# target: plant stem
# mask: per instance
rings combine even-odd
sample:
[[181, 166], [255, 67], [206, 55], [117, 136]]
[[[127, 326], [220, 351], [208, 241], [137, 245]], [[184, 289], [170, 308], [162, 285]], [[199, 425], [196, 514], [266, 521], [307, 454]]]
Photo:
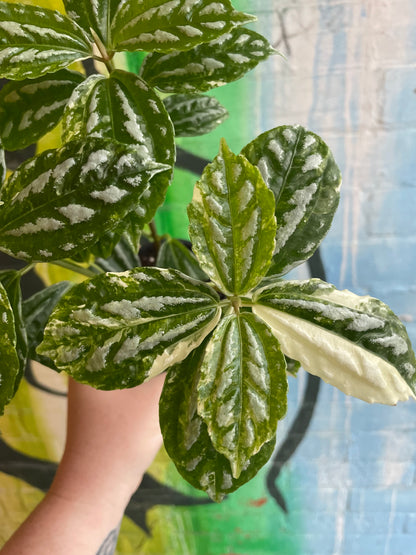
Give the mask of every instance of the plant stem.
[[35, 266], [35, 263], [30, 263], [18, 271], [18, 274], [21, 276], [25, 275], [27, 273], [32, 270]]
[[55, 261], [51, 262], [51, 264], [59, 266], [85, 276], [88, 277], [93, 277], [97, 275], [96, 273], [91, 270], [87, 268], [82, 267], [75, 263], [68, 260], [58, 260], [60, 261]]
[[154, 243], [154, 247], [155, 245], [156, 252], [158, 252], [160, 248], [160, 237], [157, 231], [157, 229], [154, 220], [149, 223], [149, 226]]
[[95, 55], [95, 59], [104, 63], [110, 75], [115, 68], [112, 61], [113, 54], [109, 55], [107, 51], [105, 46], [95, 31], [91, 27], [90, 29], [96, 46], [101, 55], [101, 58]]

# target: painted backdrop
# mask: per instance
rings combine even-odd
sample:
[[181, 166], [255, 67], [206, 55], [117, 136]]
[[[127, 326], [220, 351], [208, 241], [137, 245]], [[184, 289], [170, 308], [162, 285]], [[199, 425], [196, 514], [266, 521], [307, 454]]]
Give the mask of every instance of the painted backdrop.
[[[235, 152], [259, 133], [277, 125], [299, 123], [320, 134], [332, 148], [344, 175], [342, 201], [332, 229], [321, 249], [321, 257], [297, 271], [297, 276], [325, 275], [335, 286], [383, 298], [403, 319], [416, 345], [416, 219], [413, 214], [416, 201], [416, 2], [410, 0], [234, 0], [235, 7], [257, 14], [259, 22], [252, 24], [284, 54], [260, 66], [245, 79], [214, 92], [230, 112], [230, 118], [216, 132], [196, 140], [181, 140], [181, 165], [158, 222], [161, 230], [186, 237], [185, 209], [202, 159], [211, 159], [216, 153], [220, 136], [225, 136]], [[412, 402], [396, 407], [369, 406], [301, 373], [297, 379], [290, 378], [289, 415], [279, 428], [277, 449], [272, 462], [253, 481], [217, 506], [182, 481], [162, 451], [126, 512], [117, 550], [117, 554], [172, 555], [396, 555], [413, 552], [416, 535], [416, 405]], [[0, 546], [41, 498], [51, 479], [62, 451], [65, 420], [65, 379], [34, 368], [0, 424]], [[37, 1], [39, 5], [61, 9], [60, 0]], [[124, 60], [132, 67], [136, 60]]]

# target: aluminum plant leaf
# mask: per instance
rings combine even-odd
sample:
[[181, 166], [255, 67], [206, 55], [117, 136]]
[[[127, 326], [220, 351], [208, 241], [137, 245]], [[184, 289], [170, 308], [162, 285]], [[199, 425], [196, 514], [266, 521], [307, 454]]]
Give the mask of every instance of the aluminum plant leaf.
[[262, 35], [245, 28], [236, 28], [207, 44], [201, 44], [186, 52], [176, 51], [167, 54], [153, 53], [147, 56], [144, 61], [141, 70], [142, 77], [153, 86], [165, 92], [188, 93], [203, 92], [226, 84], [238, 80], [260, 63], [276, 52]]
[[253, 311], [272, 328], [285, 354], [299, 361], [304, 369], [338, 388], [345, 393], [371, 403], [395, 404], [410, 397], [415, 398], [416, 386], [416, 360], [404, 325], [384, 303], [368, 296], [359, 296], [347, 291], [338, 291], [332, 286], [319, 280], [312, 280], [308, 282], [280, 281], [262, 288], [253, 295]]
[[183, 362], [174, 366], [169, 370], [162, 393], [159, 405], [159, 412], [160, 424], [166, 451], [175, 464], [180, 474], [195, 487], [204, 491], [216, 502], [220, 502], [225, 495], [234, 491], [253, 478], [260, 469], [270, 458], [274, 450], [275, 438], [263, 445], [259, 452], [251, 458], [246, 469], [242, 471], [238, 479], [233, 476], [229, 460], [223, 455], [217, 452], [213, 446], [205, 423], [197, 412], [197, 394], [201, 366], [204, 356], [207, 339], [203, 344], [192, 352]]
[[34, 79], [8, 82], [0, 91], [0, 137], [5, 148], [11, 151], [24, 148], [34, 143], [57, 125], [63, 114], [66, 105], [75, 87], [84, 80], [84, 76], [77, 72], [62, 69], [51, 76], [50, 74]]
[[171, 167], [152, 178], [145, 194], [146, 204], [138, 207], [130, 216], [130, 226], [140, 229], [153, 218], [157, 209], [163, 201], [172, 176], [172, 169], [175, 159], [174, 129], [172, 123], [161, 99], [142, 79], [128, 72], [116, 70], [107, 78], [95, 75], [90, 77], [75, 90], [65, 110], [63, 121], [63, 140], [67, 142], [82, 137], [99, 137], [111, 139], [127, 144], [139, 145], [142, 152], [158, 162]]
[[174, 268], [191, 277], [203, 281], [208, 281], [209, 279], [205, 273], [201, 268], [194, 254], [180, 240], [169, 237], [161, 244], [156, 261], [156, 267], [167, 268]]
[[229, 116], [228, 112], [220, 103], [216, 98], [204, 95], [176, 94], [178, 95], [171, 95], [164, 99], [164, 105], [168, 112], [174, 126], [175, 132], [175, 136], [179, 137], [192, 136], [198, 136], [209, 133], [221, 124]]
[[88, 33], [93, 29], [106, 47], [110, 42], [110, 25], [119, 4], [121, 0], [63, 0], [66, 12], [70, 17]]
[[112, 49], [119, 51], [127, 50], [132, 51], [142, 50], [148, 52], [156, 51], [161, 52], [169, 52], [173, 50], [187, 50], [199, 44], [208, 42], [227, 32], [236, 26], [245, 24], [257, 18], [233, 9], [230, 0], [157, 0], [151, 3], [141, 0], [126, 0], [120, 4], [111, 26], [112, 42]]
[[47, 73], [54, 72], [67, 66], [76, 61], [92, 56], [92, 47], [82, 28], [70, 19], [57, 11], [23, 4], [14, 4], [2, 1], [0, 5], [0, 76], [16, 80], [38, 77]]
[[167, 168], [144, 157], [135, 147], [100, 139], [91, 139], [87, 142], [72, 142], [57, 150], [46, 151], [21, 165], [4, 184], [0, 192], [0, 200], [5, 203], [0, 208], [0, 249], [18, 258], [28, 260], [49, 261], [68, 257], [92, 245], [106, 232], [112, 229], [136, 206], [141, 204], [141, 197], [146, 188], [147, 181], [156, 173]]
[[45, 331], [43, 343], [38, 347], [38, 353], [52, 359], [58, 368], [67, 372], [79, 382], [88, 383], [99, 389], [109, 389], [133, 387], [157, 375], [170, 366], [184, 359], [193, 349], [197, 347], [216, 325], [220, 316], [219, 297], [213, 289], [176, 271], [153, 268], [138, 268], [120, 274], [112, 273], [102, 274], [76, 286], [64, 297], [54, 310]]
[[206, 423], [211, 440], [215, 449], [226, 457], [230, 462], [233, 476], [238, 479], [250, 460], [262, 447], [275, 436], [278, 421], [285, 415], [287, 406], [287, 388], [286, 363], [278, 342], [267, 325], [252, 313], [244, 312], [223, 317], [206, 348], [198, 388], [198, 413]]
[[50, 359], [37, 354], [36, 349], [43, 339], [44, 329], [51, 314], [57, 303], [73, 284], [67, 281], [62, 281], [46, 288], [36, 293], [24, 301], [23, 300], [22, 309], [23, 318], [27, 332], [28, 346], [28, 354], [29, 358], [56, 370], [56, 367]]
[[341, 182], [341, 175], [328, 146], [316, 135], [299, 126], [281, 126], [262, 134], [242, 150], [242, 154], [253, 164], [258, 166], [266, 183], [275, 194], [277, 227], [276, 245], [269, 274], [282, 275], [309, 258], [315, 251], [330, 228], [339, 200], [339, 190]]
[[16, 350], [19, 361], [19, 371], [15, 379], [14, 393], [16, 393], [25, 371], [28, 354], [28, 342], [26, 329], [22, 313], [22, 307], [21, 276], [19, 272], [15, 270], [2, 270], [0, 273], [0, 281], [5, 289], [13, 312], [16, 337]]
[[15, 391], [15, 383], [19, 373], [19, 359], [16, 350], [16, 335], [13, 312], [6, 291], [0, 282], [0, 358], [1, 362], [0, 369], [0, 415], [3, 414], [5, 405], [9, 403], [13, 396]]
[[222, 139], [219, 155], [204, 170], [200, 181], [195, 185], [192, 203], [188, 207], [190, 226], [189, 230], [194, 252], [198, 259], [202, 268], [219, 288], [226, 294], [239, 295], [250, 291], [258, 283], [268, 270], [273, 252], [276, 229], [273, 194], [265, 184], [257, 168], [253, 166], [242, 156], [234, 155]]
[[140, 260], [138, 255], [139, 245], [135, 249], [131, 244], [129, 238], [123, 235], [112, 251], [112, 255], [104, 259], [100, 257], [95, 259], [95, 264], [102, 268], [105, 272], [122, 272], [140, 266]]

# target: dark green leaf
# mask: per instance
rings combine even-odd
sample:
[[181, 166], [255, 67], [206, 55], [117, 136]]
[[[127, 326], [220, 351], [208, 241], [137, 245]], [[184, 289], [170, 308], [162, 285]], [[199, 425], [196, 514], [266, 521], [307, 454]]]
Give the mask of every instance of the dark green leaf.
[[85, 79], [80, 73], [64, 69], [57, 72], [52, 76], [47, 75], [34, 79], [7, 83], [0, 91], [0, 134], [3, 145], [8, 150], [22, 149], [35, 142], [56, 126], [62, 116], [65, 106], [75, 87]]
[[275, 436], [278, 420], [285, 416], [287, 405], [287, 384], [285, 360], [278, 342], [267, 325], [253, 314], [246, 312], [225, 317], [219, 324], [206, 348], [198, 388], [198, 413], [206, 423], [210, 437], [215, 449], [226, 457], [230, 462], [233, 476], [237, 479], [250, 460], [262, 447]]
[[165, 92], [178, 92], [187, 93], [207, 91], [216, 87], [238, 80], [259, 63], [276, 52], [265, 38], [261, 35], [245, 28], [236, 28], [207, 44], [203, 44], [185, 52], [176, 51], [166, 54], [152, 53], [145, 58], [141, 73], [143, 78], [152, 85]]
[[15, 392], [15, 386], [16, 380], [19, 374], [19, 359], [16, 350], [16, 335], [13, 312], [6, 292], [2, 284], [0, 282], [0, 358], [1, 362], [0, 369], [0, 415], [3, 414], [5, 405], [10, 402]]
[[0, 76], [16, 80], [38, 77], [47, 73], [53, 72], [65, 67], [75, 61], [87, 58], [92, 55], [92, 48], [82, 29], [67, 17], [56, 11], [23, 4], [14, 4], [2, 1], [0, 5]]
[[338, 291], [332, 286], [319, 280], [300, 282], [279, 280], [256, 292], [253, 297], [253, 311], [269, 324], [280, 343], [284, 354], [299, 361], [304, 369], [314, 374], [348, 394], [369, 402], [392, 404], [416, 395], [416, 360], [405, 327], [389, 308], [380, 301], [367, 296], [361, 297], [347, 291]]
[[216, 98], [203, 95], [197, 95], [180, 94], [172, 95], [164, 99], [164, 103], [167, 110], [173, 123], [175, 131], [175, 136], [179, 137], [184, 136], [197, 136], [209, 133], [221, 124], [228, 116], [228, 112], [219, 102]]
[[277, 227], [276, 246], [272, 263], [269, 274], [282, 275], [309, 258], [315, 251], [330, 228], [339, 200], [339, 189], [341, 182], [341, 175], [330, 150], [320, 137], [299, 126], [283, 126], [271, 130], [261, 135], [243, 149], [242, 153], [253, 164], [259, 167], [265, 181], [275, 194]]
[[140, 260], [138, 256], [138, 246], [134, 247], [126, 236], [124, 234], [112, 250], [111, 256], [106, 258], [96, 258], [95, 263], [107, 272], [122, 272], [140, 266]]
[[119, 274], [111, 273], [99, 275], [72, 288], [56, 307], [45, 330], [44, 339], [37, 352], [52, 359], [58, 368], [67, 372], [77, 380], [101, 389], [109, 389], [133, 387], [153, 377], [184, 358], [203, 341], [217, 323], [221, 313], [216, 292], [204, 283], [193, 280], [176, 271], [153, 268], [139, 268]]
[[73, 284], [67, 281], [63, 281], [52, 285], [36, 293], [23, 302], [22, 308], [23, 318], [27, 332], [28, 346], [28, 355], [30, 359], [35, 360], [51, 368], [57, 369], [51, 360], [36, 353], [36, 348], [43, 341], [44, 330], [51, 313], [57, 303]]
[[[65, 111], [63, 122], [63, 141], [69, 141], [82, 137], [100, 137], [115, 140], [122, 143], [139, 145], [142, 152], [158, 162], [173, 167], [175, 156], [174, 132], [172, 123], [160, 98], [143, 80], [132, 74], [117, 69], [108, 79], [102, 76], [91, 76], [74, 91]], [[149, 222], [164, 199], [172, 176], [172, 168], [153, 177], [143, 198], [147, 201], [133, 212], [126, 223], [131, 229], [142, 229], [144, 224]]]
[[90, 33], [90, 27], [95, 31], [105, 46], [108, 46], [110, 41], [110, 25], [118, 6], [122, 3], [120, 0], [63, 0], [66, 11], [70, 17], [88, 33]]
[[16, 393], [25, 371], [28, 354], [28, 340], [25, 325], [22, 314], [22, 297], [20, 281], [21, 276], [17, 270], [4, 270], [0, 272], [0, 281], [5, 289], [13, 312], [16, 335], [16, 350], [19, 361], [19, 371], [15, 380], [14, 393]]
[[153, 2], [138, 2], [134, 0], [125, 0], [120, 6], [112, 23], [112, 33], [113, 49], [119, 51], [125, 50], [132, 51], [140, 50], [147, 51], [169, 52], [173, 50], [187, 50], [198, 44], [209, 42], [229, 31], [236, 26], [247, 23], [257, 18], [234, 10], [229, 0], [157, 0]]
[[276, 229], [273, 194], [266, 186], [257, 168], [253, 166], [242, 156], [233, 155], [223, 139], [219, 154], [212, 163], [205, 168], [201, 179], [195, 186], [193, 199], [188, 208], [190, 224], [189, 230], [194, 252], [198, 259], [202, 268], [224, 293], [235, 295], [243, 294], [251, 290], [267, 272], [273, 252]]
[[225, 495], [234, 491], [253, 478], [258, 471], [269, 459], [273, 453], [275, 438], [263, 445], [259, 452], [250, 459], [247, 467], [243, 470], [238, 479], [233, 476], [229, 460], [214, 449], [205, 423], [197, 412], [197, 393], [201, 367], [205, 352], [206, 342], [196, 349], [181, 363], [176, 365], [169, 370], [159, 404], [160, 424], [166, 450], [172, 459], [181, 475], [196, 488], [204, 490], [215, 501], [220, 502]]
[[142, 196], [149, 178], [167, 167], [155, 163], [134, 147], [100, 139], [91, 139], [87, 142], [72, 142], [58, 150], [46, 151], [21, 165], [8, 179], [1, 190], [1, 199], [5, 204], [0, 207], [0, 248], [18, 258], [49, 261], [69, 257], [73, 254], [91, 246], [105, 233], [116, 227], [120, 221], [137, 205], [142, 206]]
[[174, 268], [191, 277], [203, 281], [208, 281], [208, 278], [201, 268], [194, 254], [180, 241], [169, 237], [161, 245], [156, 262], [156, 267], [167, 268]]

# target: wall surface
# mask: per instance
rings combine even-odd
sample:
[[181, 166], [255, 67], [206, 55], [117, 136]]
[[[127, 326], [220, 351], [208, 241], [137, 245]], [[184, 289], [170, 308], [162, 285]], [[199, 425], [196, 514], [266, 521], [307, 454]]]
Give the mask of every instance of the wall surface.
[[[330, 144], [344, 177], [341, 203], [332, 228], [320, 249], [327, 280], [339, 287], [381, 298], [402, 317], [416, 346], [416, 219], [413, 214], [416, 200], [416, 2], [412, 0], [239, 0], [234, 5], [259, 16], [253, 28], [265, 35], [287, 58], [275, 56], [244, 79], [214, 92], [230, 112], [230, 119], [208, 137], [180, 141], [181, 148], [208, 159], [215, 155], [220, 137], [225, 136], [235, 152], [258, 134], [277, 125], [298, 123], [321, 135]], [[289, 416], [279, 426], [277, 450], [271, 463], [253, 481], [217, 506], [182, 481], [164, 453], [160, 454], [124, 518], [117, 554], [166, 555], [399, 555], [415, 552], [416, 524], [416, 404], [411, 402], [396, 407], [370, 406], [301, 373], [297, 379], [290, 378]], [[41, 498], [62, 451], [65, 410], [65, 382], [38, 369], [24, 385], [0, 424], [0, 545]], [[196, 175], [179, 169], [158, 223], [163, 230], [186, 236], [185, 208], [190, 199]], [[309, 275], [308, 265], [296, 271], [295, 277]], [[60, 2], [44, 1], [45, 6], [61, 7]]]

